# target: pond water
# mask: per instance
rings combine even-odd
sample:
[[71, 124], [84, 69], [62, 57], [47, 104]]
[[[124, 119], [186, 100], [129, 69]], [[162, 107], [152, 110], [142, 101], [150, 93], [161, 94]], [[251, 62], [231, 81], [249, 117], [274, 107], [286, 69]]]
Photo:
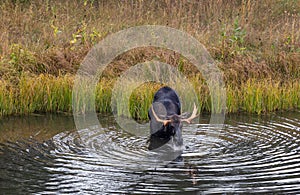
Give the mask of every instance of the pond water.
[[[289, 112], [265, 116], [246, 115], [227, 115], [224, 127], [220, 132], [218, 137], [210, 137], [205, 130], [210, 129], [209, 116], [203, 115], [198, 124], [184, 125], [183, 132], [185, 148], [182, 154], [172, 162], [160, 163], [150, 163], [144, 159], [149, 155], [148, 146], [148, 136], [136, 136], [122, 130], [116, 123], [112, 115], [100, 115], [99, 119], [102, 126], [101, 130], [89, 131], [85, 129], [77, 131], [73, 121], [73, 117], [62, 114], [48, 115], [34, 115], [23, 117], [10, 117], [0, 119], [0, 192], [4, 194], [26, 194], [30, 193], [47, 194], [67, 193], [98, 194], [195, 194], [234, 193], [300, 193], [300, 112]], [[149, 131], [149, 124], [141, 125], [141, 131]]]

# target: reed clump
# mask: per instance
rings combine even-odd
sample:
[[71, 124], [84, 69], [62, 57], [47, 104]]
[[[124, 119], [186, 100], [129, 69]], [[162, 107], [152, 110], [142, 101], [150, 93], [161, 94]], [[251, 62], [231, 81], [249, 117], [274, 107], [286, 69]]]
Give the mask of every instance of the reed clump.
[[46, 74], [42, 74], [37, 76], [21, 76], [20, 80], [17, 86], [13, 86], [9, 83], [5, 83], [5, 81], [0, 81], [1, 85], [0, 90], [0, 111], [1, 115], [18, 114], [26, 114], [34, 112], [55, 112], [59, 111], [66, 112], [71, 112], [72, 108], [72, 91], [73, 77], [70, 75], [66, 75], [57, 77], [50, 75]]
[[262, 80], [258, 81], [254, 80], [249, 80], [243, 84], [239, 87], [228, 86], [227, 91], [227, 106], [228, 112], [236, 112], [240, 110], [251, 113], [258, 113], [258, 114], [276, 111], [295, 110], [300, 108], [299, 101], [300, 103], [300, 85], [299, 81], [294, 81], [282, 83], [278, 81], [270, 80]]

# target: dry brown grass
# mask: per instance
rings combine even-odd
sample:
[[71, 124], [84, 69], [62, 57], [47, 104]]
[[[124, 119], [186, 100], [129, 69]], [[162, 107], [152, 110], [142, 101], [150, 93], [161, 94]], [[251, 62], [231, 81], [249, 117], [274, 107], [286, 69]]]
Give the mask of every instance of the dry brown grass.
[[[90, 48], [108, 34], [133, 26], [147, 24], [155, 24], [168, 26], [186, 31], [195, 37], [206, 46], [214, 58], [220, 61], [219, 65], [229, 77], [234, 74], [243, 75], [249, 77], [253, 76], [251, 72], [262, 72], [259, 76], [265, 77], [267, 72], [269, 77], [278, 76], [285, 78], [287, 74], [292, 78], [300, 76], [299, 64], [300, 22], [300, 1], [271, 0], [257, 1], [246, 0], [190, 1], [169, 0], [125, 1], [114, 0], [112, 1], [90, 0], [67, 1], [49, 0], [45, 1], [37, 0], [11, 1], [7, 0], [0, 3], [0, 26], [1, 32], [0, 36], [1, 44], [0, 48], [1, 64], [0, 72], [7, 74], [8, 70], [27, 71], [35, 73], [44, 73], [57, 74], [61, 72], [73, 74]], [[126, 61], [129, 66], [153, 56], [153, 49], [142, 53], [138, 50], [129, 54], [135, 58], [123, 58], [122, 64]], [[169, 58], [170, 53], [163, 51], [157, 51], [156, 54], [163, 58]], [[167, 61], [174, 65], [178, 64], [179, 55], [172, 57], [177, 59]], [[20, 47], [24, 51], [23, 54], [17, 51]], [[18, 67], [12, 65], [15, 59]]]

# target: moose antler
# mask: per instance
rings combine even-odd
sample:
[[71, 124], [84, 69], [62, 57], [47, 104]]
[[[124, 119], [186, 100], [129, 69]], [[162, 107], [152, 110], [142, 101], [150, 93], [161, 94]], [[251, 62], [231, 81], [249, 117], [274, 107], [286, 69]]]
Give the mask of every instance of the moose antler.
[[170, 120], [163, 120], [158, 117], [155, 112], [153, 108], [153, 104], [151, 107], [151, 109], [153, 114], [157, 122], [162, 122], [164, 125], [165, 126], [170, 122], [172, 121]]
[[[181, 115], [180, 116], [181, 119], [179, 120], [182, 122], [192, 123], [190, 122], [195, 118], [199, 116], [199, 114], [197, 114], [198, 109], [197, 108], [194, 102], [194, 108], [192, 113], [190, 117], [188, 118], [184, 118], [186, 114], [187, 113], [185, 113]], [[159, 118], [156, 114], [153, 108], [153, 104], [151, 107], [151, 108], [153, 115], [155, 118], [157, 122], [162, 122], [164, 125], [165, 126], [169, 123], [173, 121], [171, 119], [165, 120], [164, 118], [164, 120]]]
[[197, 114], [198, 109], [197, 108], [194, 102], [194, 108], [192, 113], [190, 117], [186, 119], [181, 119], [182, 122], [192, 123], [190, 122], [195, 118], [199, 116], [199, 114]]

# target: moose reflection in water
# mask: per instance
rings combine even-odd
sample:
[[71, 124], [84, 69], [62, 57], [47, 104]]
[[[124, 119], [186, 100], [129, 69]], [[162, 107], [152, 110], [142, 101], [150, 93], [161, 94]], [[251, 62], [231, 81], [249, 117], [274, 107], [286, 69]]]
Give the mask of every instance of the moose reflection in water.
[[197, 117], [197, 108], [194, 103], [194, 109], [190, 117], [187, 117], [188, 113], [181, 114], [181, 104], [179, 98], [177, 94], [174, 90], [169, 87], [165, 86], [160, 89], [155, 93], [153, 101], [151, 107], [148, 112], [148, 114], [150, 121], [150, 139], [149, 150], [153, 150], [161, 147], [169, 142], [175, 150], [183, 150], [183, 145], [182, 130], [183, 122], [190, 123], [193, 119]]

